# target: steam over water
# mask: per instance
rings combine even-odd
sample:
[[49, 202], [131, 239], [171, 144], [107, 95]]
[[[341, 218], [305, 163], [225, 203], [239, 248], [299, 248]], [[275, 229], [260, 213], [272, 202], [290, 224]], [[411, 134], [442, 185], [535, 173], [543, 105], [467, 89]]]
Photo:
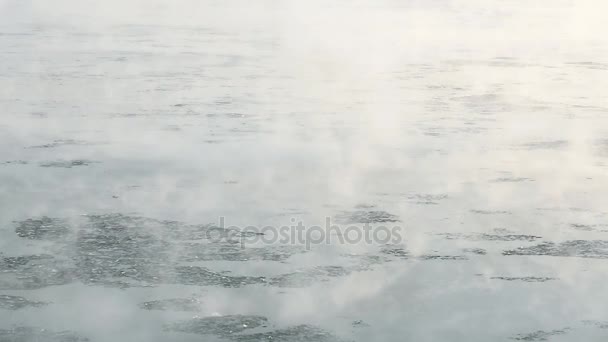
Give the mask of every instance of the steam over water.
[[0, 342], [74, 341], [248, 341], [606, 341], [608, 335], [608, 96], [607, 4], [601, 1], [356, 0], [94, 1], [0, 0]]

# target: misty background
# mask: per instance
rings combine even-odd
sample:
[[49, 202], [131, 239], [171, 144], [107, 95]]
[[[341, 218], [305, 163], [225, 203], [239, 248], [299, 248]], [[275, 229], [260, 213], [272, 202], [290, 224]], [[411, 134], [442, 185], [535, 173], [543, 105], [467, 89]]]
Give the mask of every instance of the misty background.
[[[601, 1], [354, 0], [166, 1], [30, 1], [0, 0], [0, 341], [261, 341], [411, 341], [603, 341], [608, 335], [605, 283], [608, 279], [608, 218], [606, 208], [608, 145], [608, 77], [607, 4]], [[243, 247], [207, 241], [204, 232], [222, 217], [231, 225], [279, 226], [301, 220], [307, 225], [324, 224], [327, 216], [343, 224], [389, 224], [403, 227], [403, 244], [322, 245], [306, 251], [297, 246], [258, 245]]]

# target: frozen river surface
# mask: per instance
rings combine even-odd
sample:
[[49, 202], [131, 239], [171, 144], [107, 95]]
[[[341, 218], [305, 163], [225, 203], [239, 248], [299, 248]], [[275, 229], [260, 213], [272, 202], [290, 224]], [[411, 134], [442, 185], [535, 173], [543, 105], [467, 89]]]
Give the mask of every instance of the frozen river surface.
[[608, 75], [607, 4], [601, 1], [356, 0], [94, 1], [0, 0], [0, 342], [231, 341], [420, 341], [436, 342], [529, 341], [607, 341], [608, 335]]

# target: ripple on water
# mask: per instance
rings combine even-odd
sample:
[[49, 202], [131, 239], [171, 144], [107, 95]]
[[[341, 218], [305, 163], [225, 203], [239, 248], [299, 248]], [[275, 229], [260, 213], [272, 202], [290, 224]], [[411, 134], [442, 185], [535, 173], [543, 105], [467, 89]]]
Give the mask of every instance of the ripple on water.
[[67, 331], [55, 332], [44, 329], [31, 327], [16, 327], [9, 329], [0, 329], [0, 341], [5, 342], [31, 342], [35, 341], [54, 342], [87, 342], [90, 340], [73, 332]]
[[502, 177], [498, 178], [491, 180], [491, 182], [498, 183], [514, 183], [525, 182], [534, 181], [533, 179], [524, 177]]
[[27, 161], [21, 160], [12, 160], [10, 161], [6, 161], [1, 164], [8, 165], [27, 165], [28, 163]]
[[4, 295], [0, 295], [0, 309], [11, 310], [17, 310], [29, 307], [41, 307], [46, 305], [49, 303], [35, 301], [31, 301], [23, 297], [17, 296]]
[[466, 256], [462, 255], [445, 255], [429, 254], [419, 255], [418, 258], [420, 260], [440, 260], [444, 261], [446, 260], [461, 261], [465, 261], [469, 259]]
[[40, 254], [38, 255], [15, 256], [9, 257], [4, 257], [0, 258], [0, 272], [5, 272], [17, 269], [28, 264], [33, 261], [44, 259], [54, 259], [52, 255]]
[[574, 257], [593, 258], [603, 259], [608, 258], [608, 241], [602, 240], [572, 240], [559, 243], [547, 242], [528, 247], [520, 247], [516, 249], [503, 251], [503, 255], [511, 255], [534, 256], [532, 255], [545, 256]]
[[350, 212], [344, 212], [336, 216], [337, 221], [340, 223], [347, 224], [366, 223], [370, 224], [375, 223], [386, 223], [399, 222], [399, 218], [397, 216], [381, 210], [358, 210]]
[[557, 278], [547, 277], [538, 277], [532, 276], [518, 277], [496, 276], [495, 277], [491, 277], [489, 278], [495, 280], [514, 281], [518, 281], [534, 283], [545, 282], [553, 280], [557, 280]]
[[283, 329], [279, 329], [268, 332], [234, 336], [232, 339], [239, 342], [252, 342], [263, 341], [286, 342], [345, 342], [346, 340], [340, 338], [327, 331], [315, 326], [307, 325], [299, 325]]
[[69, 168], [83, 166], [87, 166], [98, 162], [89, 160], [81, 159], [76, 159], [74, 160], [65, 160], [51, 161], [43, 162], [39, 164], [41, 167], [54, 168]]
[[481, 248], [464, 248], [463, 251], [465, 253], [477, 255], [486, 255], [487, 253], [487, 251], [485, 249]]
[[448, 198], [448, 194], [422, 194], [416, 193], [418, 194], [408, 194], [407, 197], [409, 200], [413, 200], [418, 201], [421, 203], [431, 203], [431, 202], [435, 203], [437, 202]]
[[402, 246], [394, 245], [384, 245], [380, 250], [381, 253], [392, 256], [400, 258], [405, 259], [409, 258], [410, 256], [409, 252]]
[[72, 225], [64, 220], [45, 217], [25, 220], [17, 223], [16, 233], [24, 239], [51, 241], [52, 254], [0, 257], [0, 289], [36, 289], [79, 281], [87, 285], [125, 288], [130, 287], [146, 287], [164, 284], [176, 284], [233, 288], [256, 284], [281, 287], [303, 287], [369, 269], [373, 263], [371, 259], [362, 258], [355, 266], [319, 266], [269, 277], [235, 275], [228, 272], [217, 272], [201, 266], [186, 263], [198, 261], [238, 261], [258, 260], [283, 262], [296, 253], [305, 253], [304, 249], [294, 246], [270, 245], [256, 248], [246, 247], [230, 242], [209, 239], [209, 230], [222, 229], [211, 225], [189, 225], [174, 221], [163, 221], [120, 214], [86, 215]]
[[19, 222], [15, 230], [15, 231], [19, 237], [36, 240], [60, 239], [66, 236], [70, 231], [68, 223], [64, 220], [44, 216], [36, 219], [29, 219]]
[[262, 261], [284, 261], [296, 254], [306, 253], [305, 249], [295, 246], [282, 246], [250, 247], [245, 248], [238, 244], [183, 244], [181, 260], [186, 262], [222, 260], [233, 261], [249, 261], [253, 260]]
[[144, 302], [139, 304], [140, 308], [145, 310], [172, 311], [195, 312], [201, 310], [201, 306], [202, 304], [200, 300], [196, 298], [176, 298], [174, 299], [167, 299]]
[[283, 287], [304, 287], [309, 286], [315, 283], [328, 281], [332, 278], [340, 277], [349, 275], [356, 271], [364, 270], [357, 267], [329, 266], [319, 266], [308, 269], [300, 270], [294, 272], [273, 277], [268, 280], [268, 284], [272, 286]]
[[444, 236], [447, 240], [458, 240], [481, 241], [527, 241], [531, 242], [541, 238], [541, 237], [532, 235], [520, 234], [500, 234], [478, 233], [440, 233], [436, 235]]
[[172, 271], [168, 272], [168, 276], [166, 276], [167, 282], [186, 285], [211, 286], [216, 286], [232, 288], [255, 284], [262, 284], [266, 283], [266, 277], [240, 276], [235, 276], [222, 273], [214, 272], [204, 267], [194, 266], [178, 266]]
[[268, 319], [262, 316], [248, 315], [228, 315], [224, 316], [215, 316], [200, 318], [196, 318], [188, 320], [166, 324], [164, 328], [168, 331], [206, 335], [213, 335], [226, 338], [245, 331], [261, 327], [266, 327], [268, 323]]
[[486, 215], [509, 214], [512, 214], [508, 211], [498, 210], [484, 210], [472, 209], [471, 212], [475, 214]]
[[77, 276], [74, 269], [70, 267], [70, 263], [47, 255], [26, 255], [28, 256], [6, 257], [0, 259], [0, 289], [11, 290], [30, 290], [43, 288], [53, 286], [69, 284], [75, 280]]
[[574, 223], [576, 224], [571, 224], [570, 227], [576, 230], [585, 231], [590, 231], [603, 232], [608, 232], [608, 225], [604, 224], [596, 224], [592, 225], [584, 224], [578, 224]]
[[554, 140], [552, 141], [543, 141], [533, 142], [527, 143], [522, 145], [523, 148], [529, 150], [554, 150], [563, 149], [569, 146], [569, 142], [565, 140]]
[[581, 322], [586, 325], [590, 325], [596, 327], [600, 329], [608, 329], [608, 321], [603, 321], [589, 320], [585, 320]]
[[550, 337], [554, 336], [567, 334], [570, 328], [566, 328], [562, 329], [549, 331], [544, 331], [540, 330], [535, 332], [524, 334], [519, 334], [511, 338], [511, 339], [519, 341], [548, 341]]
[[[216, 316], [200, 318], [196, 318], [189, 320], [172, 323], [165, 325], [165, 331], [207, 335], [211, 335], [238, 342], [270, 341], [285, 342], [340, 342], [344, 341], [331, 333], [315, 326], [309, 325], [300, 325], [277, 329], [272, 329], [270, 323], [266, 317], [250, 315], [229, 315], [225, 316]], [[263, 332], [254, 332], [251, 330], [268, 330]]]
[[80, 140], [68, 139], [58, 139], [60, 140], [55, 140], [50, 143], [39, 145], [31, 146], [28, 148], [53, 148], [62, 146], [75, 145], [91, 145], [91, 143], [84, 141]]

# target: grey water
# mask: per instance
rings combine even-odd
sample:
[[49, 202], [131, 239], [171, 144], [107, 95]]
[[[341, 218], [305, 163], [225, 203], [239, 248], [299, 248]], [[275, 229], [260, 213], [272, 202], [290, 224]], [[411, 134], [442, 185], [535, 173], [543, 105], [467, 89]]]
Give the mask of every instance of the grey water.
[[234, 341], [606, 341], [608, 337], [608, 103], [608, 25], [604, 19], [608, 4], [599, 1], [361, 0], [91, 1], [0, 0], [0, 342]]

